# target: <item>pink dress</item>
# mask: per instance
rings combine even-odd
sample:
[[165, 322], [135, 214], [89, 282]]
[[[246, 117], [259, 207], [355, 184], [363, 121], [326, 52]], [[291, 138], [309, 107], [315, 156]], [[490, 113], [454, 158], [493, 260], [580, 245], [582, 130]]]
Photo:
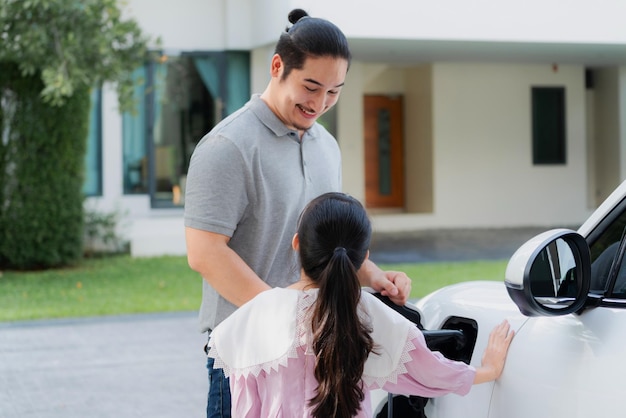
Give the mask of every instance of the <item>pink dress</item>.
[[[312, 333], [308, 326], [310, 307], [317, 297], [317, 289], [305, 291], [275, 288], [262, 293], [241, 307], [212, 331], [209, 343], [209, 356], [215, 358], [215, 367], [221, 367], [230, 378], [233, 417], [303, 418], [311, 416], [308, 402], [314, 395], [318, 385], [314, 375], [315, 357], [311, 347]], [[371, 323], [376, 353], [371, 353], [365, 365], [363, 378], [365, 397], [357, 417], [372, 417], [370, 390], [379, 389], [398, 394], [434, 397], [450, 393], [465, 395], [471, 389], [476, 369], [464, 363], [448, 360], [437, 352], [432, 352], [427, 348], [423, 335], [414, 324], [386, 306], [372, 295], [364, 291], [361, 298], [361, 317]]]

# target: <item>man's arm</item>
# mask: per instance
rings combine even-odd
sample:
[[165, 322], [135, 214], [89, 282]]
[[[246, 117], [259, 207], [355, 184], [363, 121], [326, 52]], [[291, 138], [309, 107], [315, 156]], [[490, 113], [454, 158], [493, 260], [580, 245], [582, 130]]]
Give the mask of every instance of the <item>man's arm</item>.
[[240, 306], [263, 291], [270, 289], [269, 285], [262, 281], [248, 265], [242, 260], [240, 256], [227, 245], [230, 238], [224, 235], [187, 227], [185, 227], [188, 263], [191, 268], [196, 271], [224, 298], [235, 305]]
[[359, 270], [359, 277], [360, 281], [363, 286], [368, 286], [379, 292], [384, 296], [388, 296], [391, 301], [398, 305], [402, 306], [406, 304], [410, 295], [412, 283], [410, 278], [404, 272], [394, 271], [383, 271], [373, 262], [368, 257]]

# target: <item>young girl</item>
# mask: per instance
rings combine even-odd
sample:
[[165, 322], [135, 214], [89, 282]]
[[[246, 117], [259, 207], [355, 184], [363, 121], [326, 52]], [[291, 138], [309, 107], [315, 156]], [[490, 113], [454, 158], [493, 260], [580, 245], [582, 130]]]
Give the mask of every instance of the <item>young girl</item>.
[[356, 199], [341, 193], [327, 193], [311, 201], [301, 215], [292, 247], [298, 252], [301, 266], [300, 281], [287, 288], [267, 290], [245, 304], [212, 331], [209, 356], [215, 358], [215, 367], [222, 367], [230, 380], [233, 417], [313, 417], [318, 418], [371, 417], [370, 390], [380, 388], [392, 393], [433, 397], [453, 392], [464, 396], [470, 389], [471, 385], [494, 380], [500, 376], [513, 333], [505, 321], [493, 330], [480, 367], [475, 368], [464, 363], [449, 360], [427, 348], [423, 335], [416, 326], [368, 293], [361, 290], [358, 277], [360, 267], [367, 258], [371, 234], [371, 226], [365, 210]]

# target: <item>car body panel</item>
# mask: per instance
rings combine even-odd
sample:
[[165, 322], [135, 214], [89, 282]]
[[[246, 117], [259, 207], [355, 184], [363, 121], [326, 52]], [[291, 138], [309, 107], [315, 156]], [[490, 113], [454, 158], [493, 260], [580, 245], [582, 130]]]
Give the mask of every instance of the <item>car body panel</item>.
[[626, 311], [621, 309], [599, 308], [586, 311], [582, 315], [572, 314], [559, 317], [531, 317], [518, 332], [511, 347], [503, 375], [495, 386], [489, 416], [494, 418], [549, 417], [604, 417], [615, 416], [624, 397], [624, 388], [622, 384], [626, 371], [622, 347], [626, 347]]
[[[500, 282], [469, 282], [448, 287], [429, 295], [416, 305], [426, 319], [426, 328], [434, 329], [450, 316], [464, 316], [474, 318], [479, 325], [479, 333], [471, 364], [479, 367], [490, 329], [506, 318], [516, 332], [503, 374], [497, 382], [475, 385], [466, 397], [448, 395], [430, 400], [426, 408], [428, 418], [459, 417], [488, 417], [492, 418], [609, 416], [624, 395], [624, 389], [620, 383], [626, 375], [626, 363], [617, 347], [626, 347], [626, 311], [621, 309], [601, 308], [586, 311], [582, 315], [572, 314], [559, 317], [526, 317], [520, 314]], [[599, 405], [597, 399], [603, 399], [606, 403]], [[605, 411], [605, 415], [596, 415], [600, 411]]]
[[[419, 300], [414, 306], [422, 313], [422, 324], [426, 330], [440, 329], [449, 317], [472, 318], [477, 319], [482, 324], [479, 330], [473, 356], [470, 364], [479, 367], [482, 353], [486, 345], [490, 330], [505, 318], [509, 320], [513, 329], [519, 328], [528, 318], [524, 317], [509, 297], [503, 283], [491, 281], [461, 283], [444, 287]], [[469, 395], [462, 397], [455, 394], [445, 395], [456, 401], [437, 404], [435, 399], [430, 400], [427, 407], [434, 405], [445, 410], [445, 416], [487, 417], [489, 402], [494, 383], [487, 383], [482, 385], [473, 386]], [[376, 390], [371, 393], [373, 410], [376, 414], [387, 400], [387, 393], [381, 390]], [[476, 405], [466, 405], [470, 398], [474, 400], [481, 399]], [[494, 308], [500, 312], [500, 316], [493, 316]], [[471, 409], [471, 415], [466, 414]]]
[[[451, 317], [468, 318], [474, 319], [479, 325], [477, 338], [470, 364], [475, 367], [480, 366], [482, 354], [487, 344], [490, 331], [505, 318], [509, 321], [513, 330], [518, 331], [529, 318], [522, 315], [516, 305], [510, 299], [503, 283], [490, 281], [460, 283], [445, 287], [419, 300], [415, 307], [422, 313], [425, 329], [439, 329], [445, 321]], [[460, 417], [469, 418], [488, 417], [490, 401], [496, 383], [492, 382], [473, 386], [469, 393], [464, 397], [453, 394], [431, 399], [426, 407], [427, 417]]]
[[[588, 306], [578, 312], [557, 316], [523, 316], [506, 291], [503, 284], [495, 282], [467, 282], [441, 289], [425, 297], [416, 304], [427, 329], [437, 329], [449, 316], [462, 316], [476, 321], [479, 330], [471, 364], [478, 366], [487, 341], [489, 331], [503, 319], [508, 319], [516, 333], [510, 348], [503, 374], [496, 382], [476, 385], [466, 397], [448, 395], [433, 399], [426, 405], [426, 415], [430, 418], [508, 418], [547, 417], [552, 418], [613, 417], [618, 415], [626, 391], [622, 384], [626, 375], [626, 299], [616, 300]], [[626, 181], [609, 196], [577, 231], [591, 245], [606, 229], [610, 219], [624, 212], [623, 200], [626, 196]], [[534, 252], [538, 248], [532, 241], [538, 244], [551, 233], [546, 233], [529, 240], [529, 244], [521, 247]], [[529, 267], [515, 259], [529, 254], [517, 254], [512, 257], [509, 268], [518, 270]]]
[[[484, 281], [466, 282], [442, 288], [422, 298], [415, 304], [425, 329], [438, 330], [458, 318], [473, 324], [472, 331], [476, 330], [476, 339], [469, 364], [478, 367], [492, 329], [504, 319], [508, 320], [516, 334], [510, 347], [503, 373], [497, 381], [473, 386], [465, 397], [452, 394], [430, 399], [425, 410], [427, 418], [579, 418], [588, 417], [605, 418], [619, 416], [626, 391], [622, 383], [626, 378], [626, 292], [621, 281], [626, 270], [626, 180], [593, 213], [577, 230], [554, 229], [538, 235], [525, 243], [511, 258], [502, 282]], [[546, 281], [554, 284], [554, 296], [550, 293], [552, 288], [538, 287]], [[547, 256], [551, 268], [547, 272], [541, 268]], [[562, 283], [574, 285], [561, 293]], [[566, 272], [567, 276], [556, 274]], [[569, 289], [576, 289], [571, 295]]]
[[600, 222], [604, 220], [607, 215], [619, 202], [623, 200], [626, 195], [626, 180], [620, 184], [590, 216], [581, 226], [578, 230], [579, 234], [586, 238], [590, 235]]

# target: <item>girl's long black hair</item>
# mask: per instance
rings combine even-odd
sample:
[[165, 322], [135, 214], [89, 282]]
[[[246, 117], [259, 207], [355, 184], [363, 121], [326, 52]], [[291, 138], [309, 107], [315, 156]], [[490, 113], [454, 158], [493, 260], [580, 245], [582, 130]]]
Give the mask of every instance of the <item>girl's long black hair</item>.
[[371, 237], [371, 226], [365, 210], [358, 200], [341, 193], [327, 193], [311, 201], [302, 213], [298, 228], [300, 262], [305, 274], [319, 286], [319, 294], [312, 313], [313, 347], [316, 356], [315, 376], [319, 384], [316, 395], [309, 401], [315, 418], [335, 418], [352, 417], [357, 413], [364, 398], [361, 380], [365, 362], [373, 347], [369, 326], [361, 322], [357, 311], [362, 289], [356, 273], [366, 259]]

